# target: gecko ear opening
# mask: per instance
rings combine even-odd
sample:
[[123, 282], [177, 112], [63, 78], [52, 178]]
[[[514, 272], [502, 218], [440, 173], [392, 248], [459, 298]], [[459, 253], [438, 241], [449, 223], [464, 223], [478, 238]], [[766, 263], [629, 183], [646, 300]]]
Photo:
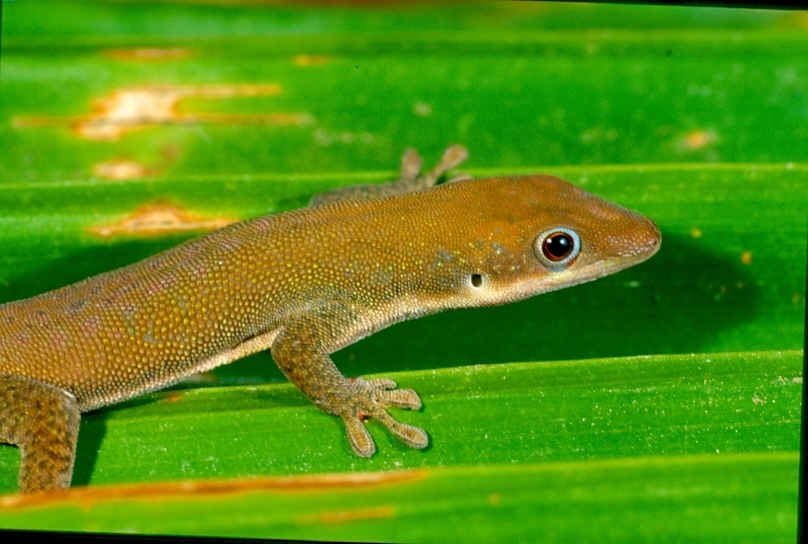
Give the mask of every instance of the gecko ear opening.
[[475, 273], [471, 275], [471, 284], [475, 287], [479, 287], [483, 284], [483, 279], [482, 275], [478, 273]]
[[548, 268], [552, 270], [559, 270], [567, 267], [573, 262], [580, 252], [581, 246], [580, 238], [574, 230], [564, 227], [557, 227], [545, 231], [535, 239], [533, 246], [534, 253], [541, 262]]

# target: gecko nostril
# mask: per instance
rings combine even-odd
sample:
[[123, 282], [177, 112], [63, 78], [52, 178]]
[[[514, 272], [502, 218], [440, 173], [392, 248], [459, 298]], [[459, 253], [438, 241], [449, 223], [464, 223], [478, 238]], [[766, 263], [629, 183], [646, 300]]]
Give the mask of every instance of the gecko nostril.
[[471, 275], [471, 282], [474, 287], [479, 287], [481, 286], [483, 282], [482, 275], [476, 273]]

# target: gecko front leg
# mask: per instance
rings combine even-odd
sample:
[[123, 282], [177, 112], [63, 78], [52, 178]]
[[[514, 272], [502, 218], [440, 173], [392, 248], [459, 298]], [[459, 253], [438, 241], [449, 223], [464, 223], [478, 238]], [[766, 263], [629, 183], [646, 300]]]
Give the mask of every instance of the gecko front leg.
[[312, 197], [309, 207], [345, 200], [370, 199], [421, 191], [433, 186], [443, 174], [467, 160], [468, 152], [466, 148], [460, 145], [451, 145], [445, 150], [439, 163], [430, 171], [424, 175], [419, 177], [423, 164], [421, 156], [413, 149], [407, 149], [402, 157], [401, 176], [399, 180], [381, 184], [366, 184], [344, 187], [320, 193]]
[[347, 306], [337, 303], [332, 304], [310, 311], [285, 326], [275, 339], [271, 348], [272, 356], [285, 375], [316, 405], [325, 412], [341, 417], [345, 424], [349, 442], [354, 452], [361, 457], [371, 457], [375, 452], [375, 445], [362, 420], [369, 417], [380, 421], [396, 437], [413, 448], [425, 448], [428, 444], [428, 436], [422, 429], [399, 422], [387, 413], [387, 407], [394, 407], [417, 410], [423, 405], [415, 392], [409, 389], [396, 389], [396, 383], [388, 379], [366, 380], [362, 378], [350, 379], [343, 376], [332, 361], [329, 355], [338, 346], [345, 344], [346, 331], [357, 323], [356, 317]]

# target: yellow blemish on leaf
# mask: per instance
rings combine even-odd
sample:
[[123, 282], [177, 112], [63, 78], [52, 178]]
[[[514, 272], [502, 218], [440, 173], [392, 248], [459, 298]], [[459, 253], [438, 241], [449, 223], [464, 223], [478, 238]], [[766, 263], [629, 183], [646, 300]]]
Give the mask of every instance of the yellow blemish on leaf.
[[690, 235], [694, 238], [698, 239], [699, 238], [703, 235], [702, 231], [695, 227], [690, 229]]
[[395, 516], [395, 509], [391, 506], [381, 506], [333, 512], [326, 512], [313, 515], [302, 516], [298, 518], [301, 523], [319, 523], [332, 524], [350, 522], [359, 520], [376, 519], [386, 519]]
[[413, 113], [418, 116], [423, 117], [429, 117], [433, 112], [432, 106], [430, 104], [423, 102], [416, 102], [413, 106]]
[[110, 49], [103, 52], [107, 56], [117, 60], [134, 61], [151, 61], [174, 60], [186, 58], [192, 54], [191, 50], [187, 48], [130, 48], [122, 49]]
[[188, 98], [217, 99], [237, 97], [276, 95], [281, 93], [281, 87], [277, 84], [226, 85], [228, 84], [191, 86], [149, 85], [116, 89], [110, 94], [92, 101], [92, 114], [84, 116], [66, 117], [32, 116], [14, 118], [12, 123], [15, 128], [69, 125], [75, 135], [90, 140], [117, 141], [127, 132], [162, 125], [193, 124], [244, 124], [303, 125], [311, 121], [311, 116], [305, 113], [217, 114], [180, 112], [179, 104]]
[[282, 493], [307, 492], [312, 493], [344, 489], [369, 488], [404, 483], [421, 479], [427, 474], [424, 470], [405, 471], [301, 476], [198, 480], [156, 483], [80, 487], [33, 494], [13, 494], [0, 497], [0, 508], [17, 509], [68, 504], [84, 508], [114, 500], [142, 500], [150, 502], [157, 500], [183, 496], [204, 497], [218, 497], [260, 491]]
[[114, 223], [88, 227], [87, 232], [96, 236], [109, 237], [125, 234], [132, 235], [150, 236], [181, 232], [218, 229], [237, 221], [239, 219], [221, 217], [217, 218], [206, 218], [165, 201], [160, 201], [143, 205], [121, 220]]
[[695, 130], [685, 135], [680, 141], [678, 148], [685, 150], [700, 150], [716, 142], [718, 138], [714, 132], [709, 130]]
[[800, 293], [796, 292], [794, 292], [792, 296], [791, 301], [794, 304], [800, 303], [801, 297]]
[[741, 256], [741, 261], [742, 263], [747, 265], [751, 264], [752, 260], [752, 253], [748, 251], [745, 251]]
[[488, 502], [492, 505], [498, 505], [500, 502], [500, 496], [497, 494], [491, 494], [488, 499]]
[[153, 173], [154, 169], [132, 160], [124, 159], [114, 159], [114, 160], [97, 163], [92, 167], [93, 174], [106, 179], [117, 180], [132, 179], [145, 177]]
[[294, 65], [299, 66], [310, 66], [321, 65], [325, 64], [330, 61], [330, 58], [324, 55], [313, 55], [301, 54], [293, 57], [292, 61]]

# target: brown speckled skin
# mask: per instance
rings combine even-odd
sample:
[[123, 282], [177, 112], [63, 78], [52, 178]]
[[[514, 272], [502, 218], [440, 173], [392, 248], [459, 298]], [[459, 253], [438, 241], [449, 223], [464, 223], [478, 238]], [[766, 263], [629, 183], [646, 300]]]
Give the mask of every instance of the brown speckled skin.
[[[267, 348], [289, 379], [322, 410], [343, 417], [354, 452], [370, 457], [376, 449], [361, 420], [368, 416], [378, 419], [407, 444], [421, 449], [429, 442], [424, 430], [397, 422], [385, 412], [388, 405], [416, 409], [421, 405], [418, 395], [387, 380], [347, 380], [332, 363], [329, 354], [393, 323], [446, 309], [505, 303], [601, 277], [647, 259], [659, 248], [660, 234], [652, 221], [589, 194], [555, 177], [536, 175], [460, 181], [409, 194], [369, 200], [346, 200], [241, 222], [183, 244], [135, 264], [36, 297], [0, 306], [0, 441], [17, 444], [24, 450], [20, 487], [23, 492], [68, 487], [75, 453], [79, 413], [170, 385], [190, 375]], [[580, 255], [561, 269], [552, 269], [537, 256], [534, 243], [537, 237], [556, 226], [575, 230], [581, 239]], [[414, 166], [405, 159], [405, 182], [416, 179], [406, 169]], [[480, 286], [471, 284], [474, 273], [483, 277]]]

